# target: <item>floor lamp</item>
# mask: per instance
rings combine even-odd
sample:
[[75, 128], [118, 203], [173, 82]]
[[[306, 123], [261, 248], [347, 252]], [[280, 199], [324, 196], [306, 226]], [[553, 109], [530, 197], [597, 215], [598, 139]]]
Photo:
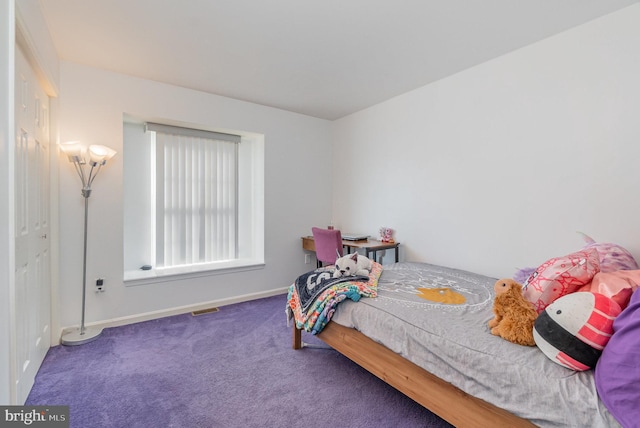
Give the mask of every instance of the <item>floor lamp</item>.
[[96, 145], [89, 146], [88, 151], [78, 142], [70, 142], [60, 144], [60, 148], [74, 166], [82, 182], [82, 195], [84, 198], [84, 239], [83, 262], [82, 301], [82, 314], [80, 327], [67, 332], [62, 335], [61, 342], [64, 345], [79, 345], [90, 342], [98, 338], [102, 332], [102, 328], [89, 328], [85, 327], [85, 312], [86, 290], [87, 244], [88, 210], [88, 201], [91, 194], [91, 184], [98, 174], [102, 166], [117, 153], [106, 146]]

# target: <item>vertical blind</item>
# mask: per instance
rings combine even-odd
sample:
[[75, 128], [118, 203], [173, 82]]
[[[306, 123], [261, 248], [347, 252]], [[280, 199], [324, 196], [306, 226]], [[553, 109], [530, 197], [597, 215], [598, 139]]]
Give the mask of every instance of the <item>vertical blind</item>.
[[155, 132], [156, 204], [156, 267], [163, 268], [237, 259], [238, 218], [238, 148], [239, 136], [147, 123], [147, 129]]

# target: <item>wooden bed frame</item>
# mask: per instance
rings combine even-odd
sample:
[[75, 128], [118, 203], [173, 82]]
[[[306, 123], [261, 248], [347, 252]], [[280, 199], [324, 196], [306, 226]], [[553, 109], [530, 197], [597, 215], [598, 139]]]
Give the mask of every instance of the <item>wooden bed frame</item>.
[[[472, 396], [418, 366], [354, 329], [343, 326], [330, 321], [317, 337], [334, 349], [437, 415], [457, 427], [535, 427], [535, 425], [485, 401]], [[302, 331], [293, 326], [293, 349], [302, 349]]]

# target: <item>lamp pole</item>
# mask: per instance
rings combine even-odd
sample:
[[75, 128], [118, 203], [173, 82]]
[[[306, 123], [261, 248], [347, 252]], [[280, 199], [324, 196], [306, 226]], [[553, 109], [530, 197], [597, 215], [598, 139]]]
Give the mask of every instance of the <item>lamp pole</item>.
[[[85, 327], [86, 290], [87, 276], [87, 256], [88, 234], [88, 201], [91, 194], [91, 185], [103, 165], [117, 153], [110, 148], [103, 146], [97, 146], [93, 145], [89, 147], [89, 162], [85, 158], [86, 156], [80, 144], [76, 142], [60, 144], [61, 149], [68, 156], [69, 161], [73, 163], [82, 183], [82, 195], [84, 198], [84, 231], [83, 254], [82, 293], [82, 301], [81, 322], [79, 327], [66, 332], [62, 335], [61, 342], [64, 345], [81, 345], [92, 341], [98, 338], [102, 332], [102, 328]], [[88, 174], [85, 173], [85, 165], [88, 163], [90, 167]]]

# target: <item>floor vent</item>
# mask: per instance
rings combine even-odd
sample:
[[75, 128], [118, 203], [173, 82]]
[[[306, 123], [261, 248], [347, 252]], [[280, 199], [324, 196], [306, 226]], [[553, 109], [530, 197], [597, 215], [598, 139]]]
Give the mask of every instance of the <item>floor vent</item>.
[[213, 308], [209, 308], [191, 312], [192, 316], [196, 316], [211, 313], [218, 312], [219, 310], [219, 308], [215, 307]]

